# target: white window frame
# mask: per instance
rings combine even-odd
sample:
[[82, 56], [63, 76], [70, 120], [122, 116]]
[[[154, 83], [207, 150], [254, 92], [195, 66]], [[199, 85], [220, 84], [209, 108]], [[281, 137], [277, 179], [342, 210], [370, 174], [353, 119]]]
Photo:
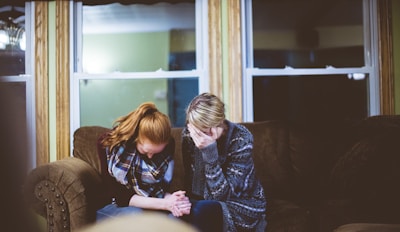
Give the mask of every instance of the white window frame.
[[358, 68], [337, 68], [333, 67], [319, 68], [298, 68], [286, 67], [282, 69], [276, 68], [254, 68], [253, 57], [253, 42], [252, 7], [252, 0], [241, 0], [242, 15], [246, 16], [242, 18], [242, 38], [244, 38], [242, 42], [242, 60], [244, 61], [243, 70], [243, 120], [249, 122], [254, 122], [253, 101], [253, 78], [260, 76], [279, 76], [312, 75], [345, 74], [360, 73], [366, 73], [369, 77], [368, 81], [369, 92], [368, 98], [369, 106], [369, 116], [380, 114], [379, 88], [378, 51], [377, 43], [378, 44], [377, 6], [377, 0], [363, 0], [364, 30], [365, 66]]
[[151, 72], [133, 72], [117, 73], [93, 74], [83, 73], [81, 57], [82, 51], [82, 3], [78, 2], [70, 1], [70, 18], [75, 19], [70, 30], [70, 38], [71, 44], [70, 49], [70, 68], [71, 72], [70, 85], [71, 106], [70, 110], [71, 124], [70, 128], [71, 138], [71, 147], [73, 147], [73, 132], [80, 127], [80, 105], [79, 86], [80, 80], [109, 80], [111, 75], [115, 79], [122, 79], [131, 80], [147, 78], [147, 79], [154, 78], [179, 78], [198, 77], [199, 83], [199, 92], [203, 92], [208, 91], [209, 87], [208, 70], [208, 39], [207, 35], [208, 25], [208, 14], [207, 1], [199, 0], [195, 0], [196, 24], [196, 69], [192, 70], [178, 71], [168, 71], [158, 70]]

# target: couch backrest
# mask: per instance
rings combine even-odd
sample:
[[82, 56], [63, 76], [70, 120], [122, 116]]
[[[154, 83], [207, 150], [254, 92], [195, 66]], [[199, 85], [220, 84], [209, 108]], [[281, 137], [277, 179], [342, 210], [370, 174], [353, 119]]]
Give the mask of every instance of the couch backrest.
[[289, 155], [289, 131], [285, 123], [278, 121], [264, 121], [266, 122], [245, 123], [241, 123], [247, 127], [254, 137], [253, 156], [256, 169], [256, 174], [259, 178], [266, 192], [270, 195], [278, 195], [290, 192], [292, 184], [293, 174], [291, 166], [292, 164]]
[[[292, 199], [300, 196], [297, 195], [307, 196], [310, 192], [316, 194], [314, 191], [320, 187], [314, 183], [319, 182], [319, 175], [315, 175], [315, 171], [321, 169], [322, 164], [321, 159], [325, 159], [321, 151], [327, 143], [322, 141], [326, 138], [319, 135], [309, 135], [299, 130], [293, 128], [283, 121], [278, 121], [270, 120], [270, 121], [247, 123], [240, 123], [246, 126], [253, 135], [254, 139], [253, 156], [257, 175], [269, 197], [279, 197], [283, 199]], [[182, 175], [184, 175], [181, 148], [181, 134], [182, 128], [173, 128], [173, 136], [176, 142], [175, 155], [176, 166], [172, 186], [172, 190], [176, 190], [184, 188]], [[301, 193], [302, 189], [306, 192]]]
[[[252, 133], [254, 137], [254, 142], [253, 157], [255, 164], [257, 174], [263, 184], [264, 188], [268, 186], [278, 195], [284, 192], [288, 193], [291, 192], [291, 182], [293, 178], [292, 165], [289, 155], [289, 132], [286, 125], [282, 122], [276, 121], [266, 121], [268, 122], [243, 123]], [[175, 159], [175, 165], [173, 181], [171, 187], [172, 190], [178, 190], [184, 188], [183, 178], [184, 174], [182, 158], [181, 143], [181, 136], [182, 128], [173, 128], [172, 133], [176, 144], [174, 157]]]
[[91, 165], [100, 173], [101, 168], [100, 161], [98, 157], [97, 148], [97, 141], [100, 136], [105, 133], [110, 129], [108, 128], [97, 126], [85, 126], [79, 128], [74, 132], [73, 151], [73, 156], [81, 159], [85, 161]]
[[172, 135], [175, 141], [175, 148], [174, 159], [175, 165], [172, 182], [170, 187], [171, 191], [179, 190], [183, 190], [184, 188], [184, 172], [182, 155], [181, 148], [182, 140], [181, 142], [181, 137], [182, 129], [184, 128], [172, 128]]
[[[255, 164], [257, 174], [269, 196], [276, 196], [288, 198], [293, 194], [296, 183], [303, 174], [305, 180], [308, 176], [304, 172], [312, 172], [313, 168], [309, 168], [317, 162], [312, 160], [316, 155], [312, 148], [316, 146], [308, 146], [305, 137], [289, 130], [288, 125], [280, 121], [264, 121], [266, 122], [243, 123], [252, 133], [254, 137], [254, 142], [253, 157]], [[74, 134], [74, 141], [73, 156], [81, 159], [89, 163], [100, 173], [100, 163], [97, 152], [97, 141], [100, 135], [106, 132], [109, 128], [97, 126], [85, 126], [76, 130]], [[175, 152], [174, 157], [175, 161], [175, 165], [173, 181], [171, 185], [172, 190], [183, 189], [184, 185], [183, 181], [184, 173], [181, 148], [181, 136], [182, 128], [172, 128], [172, 135], [175, 141]]]
[[297, 126], [283, 121], [275, 120], [270, 121], [247, 123], [242, 123], [252, 132], [254, 139], [253, 157], [255, 164], [257, 175], [260, 179], [268, 197], [294, 200], [298, 199], [302, 201], [308, 199], [311, 201], [320, 196], [324, 190], [324, 185], [329, 174], [330, 170], [336, 159], [337, 151], [340, 147], [339, 142], [344, 129], [340, 126], [331, 127], [329, 124], [324, 127], [312, 128], [306, 128]]
[[374, 211], [386, 220], [393, 217], [398, 218], [400, 206], [400, 187], [399, 183], [400, 177], [400, 115], [381, 115], [369, 117], [354, 124], [351, 130], [351, 135], [345, 150], [343, 152], [332, 169], [331, 176], [332, 186], [337, 194], [343, 198], [356, 200], [361, 205], [365, 206], [366, 211]]
[[[254, 159], [257, 175], [260, 179], [266, 191], [270, 197], [290, 198], [316, 195], [319, 188], [315, 183], [319, 181], [320, 173], [316, 173], [318, 170], [323, 169], [323, 162], [326, 162], [328, 155], [332, 150], [332, 145], [327, 144], [335, 142], [319, 134], [303, 132], [305, 130], [297, 130], [282, 121], [263, 121], [265, 122], [243, 123], [252, 133], [254, 138], [253, 160]], [[91, 164], [96, 170], [100, 172], [100, 163], [97, 152], [97, 141], [100, 135], [110, 129], [98, 126], [85, 126], [76, 130], [74, 134], [74, 142], [73, 155]], [[182, 160], [181, 145], [181, 134], [182, 128], [172, 128], [172, 135], [175, 141], [175, 155], [174, 153], [175, 164], [174, 175], [171, 190], [183, 189], [184, 185], [183, 180], [184, 173]]]

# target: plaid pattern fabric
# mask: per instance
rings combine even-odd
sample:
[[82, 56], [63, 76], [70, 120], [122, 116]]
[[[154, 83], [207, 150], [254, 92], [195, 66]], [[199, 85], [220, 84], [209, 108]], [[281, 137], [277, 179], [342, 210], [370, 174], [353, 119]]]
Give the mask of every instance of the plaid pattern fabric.
[[111, 151], [107, 148], [106, 151], [107, 156], [108, 172], [120, 183], [124, 185], [129, 189], [133, 189], [135, 193], [142, 196], [162, 198], [165, 194], [165, 191], [168, 187], [172, 179], [173, 165], [172, 155], [168, 154], [164, 151], [156, 155], [151, 159], [144, 155], [142, 155], [135, 149], [128, 149], [125, 143], [121, 145], [117, 146]]

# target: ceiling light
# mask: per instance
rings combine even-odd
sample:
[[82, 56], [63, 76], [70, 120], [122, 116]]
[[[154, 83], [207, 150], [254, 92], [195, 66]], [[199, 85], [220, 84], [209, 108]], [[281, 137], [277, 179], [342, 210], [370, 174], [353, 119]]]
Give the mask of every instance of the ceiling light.
[[7, 50], [20, 50], [25, 47], [25, 43], [21, 46], [22, 41], [20, 40], [24, 37], [25, 31], [24, 23], [25, 19], [24, 13], [25, 14], [23, 7], [6, 6], [0, 8], [0, 49]]

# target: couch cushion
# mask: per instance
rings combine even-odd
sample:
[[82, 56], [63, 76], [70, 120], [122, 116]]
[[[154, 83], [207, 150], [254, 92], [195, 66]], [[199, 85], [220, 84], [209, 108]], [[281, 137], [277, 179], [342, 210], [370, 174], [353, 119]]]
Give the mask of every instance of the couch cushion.
[[267, 215], [267, 223], [266, 232], [308, 232], [312, 231], [311, 215], [309, 211], [291, 202], [283, 200], [271, 200], [268, 202]]

